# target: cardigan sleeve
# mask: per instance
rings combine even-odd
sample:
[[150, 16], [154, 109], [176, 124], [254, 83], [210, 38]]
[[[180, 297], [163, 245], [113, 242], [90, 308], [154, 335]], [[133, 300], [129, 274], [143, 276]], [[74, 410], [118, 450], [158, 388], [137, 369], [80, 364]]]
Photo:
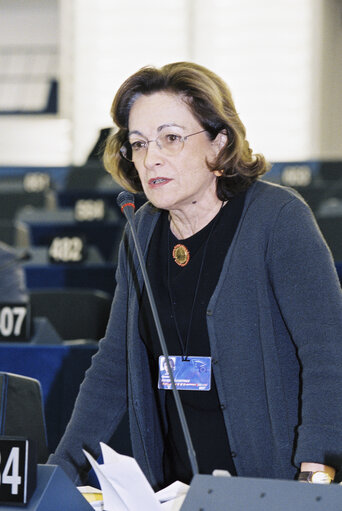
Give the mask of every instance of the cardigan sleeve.
[[342, 464], [342, 293], [332, 256], [321, 234], [311, 211], [303, 201], [297, 198], [293, 198], [283, 206], [276, 220], [267, 253], [268, 265], [273, 289], [286, 325], [296, 346], [301, 369], [301, 388], [298, 435], [294, 460], [297, 466], [304, 461], [322, 463], [339, 468]]
[[123, 247], [124, 243], [122, 241], [119, 253], [119, 264], [116, 275], [117, 284], [105, 337], [100, 341], [97, 353], [93, 356], [91, 366], [87, 371], [79, 392], [70, 421], [55, 453], [49, 457], [48, 463], [60, 465], [74, 482], [78, 484], [90, 469], [82, 450], [83, 448], [97, 458], [100, 453], [99, 441], [108, 442], [122, 418], [127, 406], [126, 361], [126, 327], [127, 287], [125, 279]]

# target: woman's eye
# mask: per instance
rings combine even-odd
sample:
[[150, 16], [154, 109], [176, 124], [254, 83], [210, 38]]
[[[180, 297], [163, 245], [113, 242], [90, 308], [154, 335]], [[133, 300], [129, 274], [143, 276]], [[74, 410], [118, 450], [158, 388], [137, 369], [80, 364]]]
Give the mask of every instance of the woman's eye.
[[176, 144], [180, 142], [181, 142], [182, 137], [179, 135], [170, 133], [163, 136], [164, 141], [165, 143], [170, 145], [171, 144]]
[[146, 142], [144, 141], [139, 141], [141, 140], [137, 141], [131, 142], [131, 145], [132, 151], [136, 152], [145, 148], [146, 146]]

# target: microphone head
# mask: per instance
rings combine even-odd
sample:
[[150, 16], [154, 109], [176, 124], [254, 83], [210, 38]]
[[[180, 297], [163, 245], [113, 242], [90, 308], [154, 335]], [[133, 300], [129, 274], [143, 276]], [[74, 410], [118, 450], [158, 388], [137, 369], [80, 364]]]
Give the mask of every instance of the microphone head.
[[123, 213], [124, 208], [127, 206], [133, 207], [134, 210], [135, 208], [134, 199], [134, 195], [130, 192], [129, 192], [125, 190], [121, 192], [120, 192], [118, 196], [117, 197], [117, 203]]

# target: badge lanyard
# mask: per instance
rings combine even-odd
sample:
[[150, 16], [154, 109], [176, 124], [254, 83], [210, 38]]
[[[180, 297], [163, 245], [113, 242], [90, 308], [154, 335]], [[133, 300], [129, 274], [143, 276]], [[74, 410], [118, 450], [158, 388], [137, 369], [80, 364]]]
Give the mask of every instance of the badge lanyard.
[[[204, 244], [202, 257], [197, 282], [194, 293], [186, 336], [185, 344], [184, 344], [176, 316], [171, 287], [170, 254], [170, 227], [168, 233], [167, 283], [170, 302], [175, 325], [182, 354], [181, 356], [175, 355], [169, 357], [169, 363], [173, 374], [175, 386], [179, 390], [206, 391], [210, 391], [211, 387], [211, 356], [188, 356], [188, 350], [192, 321], [200, 283], [209, 241], [218, 219], [220, 213], [218, 213], [212, 225], [208, 236]], [[168, 370], [165, 366], [165, 356], [159, 356], [159, 364], [158, 389], [171, 390], [171, 385], [170, 376]]]
[[202, 258], [199, 272], [193, 300], [190, 315], [186, 337], [185, 344], [183, 342], [176, 316], [175, 311], [174, 304], [171, 287], [170, 274], [170, 226], [168, 232], [168, 241], [167, 274], [168, 292], [171, 305], [171, 308], [178, 337], [181, 348], [183, 360], [188, 360], [188, 347], [193, 316], [195, 306], [200, 283], [204, 265], [205, 258], [209, 241], [215, 226], [216, 226], [218, 220], [219, 214], [221, 211], [224, 203], [222, 203], [220, 210], [215, 219], [212, 225], [208, 236], [204, 246]]

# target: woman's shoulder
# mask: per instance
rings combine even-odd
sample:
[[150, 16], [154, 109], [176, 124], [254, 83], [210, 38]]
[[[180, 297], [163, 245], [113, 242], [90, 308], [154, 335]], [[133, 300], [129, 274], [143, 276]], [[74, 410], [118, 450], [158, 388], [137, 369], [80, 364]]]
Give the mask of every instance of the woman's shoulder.
[[274, 228], [278, 228], [281, 224], [284, 232], [292, 226], [299, 230], [304, 230], [313, 223], [314, 217], [313, 213], [303, 198], [295, 190], [263, 180], [258, 180], [250, 186], [246, 194], [242, 225], [250, 231], [256, 230], [259, 232], [270, 233]]
[[135, 221], [137, 226], [146, 225], [153, 223], [155, 219], [159, 217], [161, 211], [156, 208], [148, 201], [147, 201], [141, 205], [137, 210], [135, 214]]
[[266, 210], [272, 208], [273, 212], [281, 209], [285, 206], [290, 203], [295, 207], [308, 207], [302, 196], [294, 189], [278, 184], [269, 182], [265, 180], [257, 180], [249, 189], [247, 192], [247, 203]]
[[[134, 223], [140, 242], [144, 244], [145, 242], [150, 236], [161, 213], [161, 211], [156, 208], [148, 201], [140, 206], [137, 210], [134, 215]], [[125, 230], [126, 234], [128, 235], [128, 239], [131, 239], [131, 230], [127, 224]]]

